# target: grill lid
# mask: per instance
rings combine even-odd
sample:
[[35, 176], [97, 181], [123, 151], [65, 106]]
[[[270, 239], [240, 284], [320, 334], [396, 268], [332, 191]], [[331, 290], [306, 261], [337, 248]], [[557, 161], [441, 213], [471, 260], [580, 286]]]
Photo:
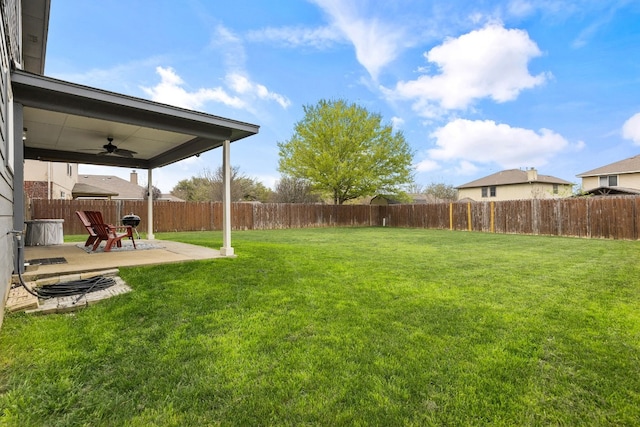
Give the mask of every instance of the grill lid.
[[140, 217], [138, 215], [132, 214], [128, 214], [130, 215], [125, 215], [122, 219], [122, 224], [125, 225], [136, 227], [139, 225], [140, 221]]

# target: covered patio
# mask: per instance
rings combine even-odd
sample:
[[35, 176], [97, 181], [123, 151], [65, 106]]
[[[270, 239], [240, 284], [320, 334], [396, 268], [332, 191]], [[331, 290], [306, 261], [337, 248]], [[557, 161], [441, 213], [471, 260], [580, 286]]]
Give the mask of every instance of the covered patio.
[[[144, 169], [148, 171], [148, 194], [152, 195], [153, 170], [222, 146], [222, 162], [224, 174], [223, 223], [223, 244], [216, 256], [235, 256], [231, 241], [230, 179], [231, 175], [230, 143], [258, 133], [259, 126], [88, 87], [14, 69], [12, 76], [14, 129], [23, 129], [22, 135], [14, 135], [16, 139], [22, 137], [22, 149], [15, 152], [16, 164], [22, 164], [23, 159], [102, 165]], [[104, 268], [104, 262], [115, 262], [117, 266], [129, 265], [126, 259], [114, 253], [88, 255], [79, 248], [87, 263], [95, 263]], [[23, 186], [16, 186], [14, 225], [16, 230], [23, 230], [25, 217]], [[49, 248], [27, 248], [16, 256], [16, 271], [24, 271], [24, 260], [30, 257], [42, 258], [28, 253], [38, 250], [64, 251], [67, 245]], [[135, 258], [140, 262], [145, 259], [176, 258], [179, 253], [165, 250], [164, 252], [138, 251]], [[148, 203], [147, 239], [154, 240], [153, 219], [153, 203]], [[24, 181], [23, 169], [17, 168], [14, 179], [19, 183]], [[117, 148], [111, 148], [107, 141]]]

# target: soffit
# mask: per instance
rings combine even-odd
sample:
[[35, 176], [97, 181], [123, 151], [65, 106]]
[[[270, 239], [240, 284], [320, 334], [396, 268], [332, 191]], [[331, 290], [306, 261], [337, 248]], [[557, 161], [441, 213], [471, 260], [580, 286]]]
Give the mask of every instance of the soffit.
[[50, 8], [50, 0], [30, 0], [21, 2], [22, 34], [22, 53], [23, 69], [38, 74], [43, 74], [44, 70]]

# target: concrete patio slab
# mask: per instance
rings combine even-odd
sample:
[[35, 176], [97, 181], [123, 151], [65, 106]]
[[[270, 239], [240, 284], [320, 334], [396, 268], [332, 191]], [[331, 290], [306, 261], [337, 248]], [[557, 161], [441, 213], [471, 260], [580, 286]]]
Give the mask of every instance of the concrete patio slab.
[[94, 252], [87, 252], [81, 243], [65, 243], [60, 245], [24, 247], [24, 260], [64, 258], [66, 263], [45, 264], [29, 267], [23, 275], [24, 281], [33, 281], [46, 277], [88, 272], [123, 267], [175, 263], [196, 260], [214, 259], [222, 257], [219, 250], [177, 242], [156, 240], [136, 240], [136, 244], [140, 249], [133, 249], [131, 242], [123, 242], [123, 248], [109, 252], [98, 251]]

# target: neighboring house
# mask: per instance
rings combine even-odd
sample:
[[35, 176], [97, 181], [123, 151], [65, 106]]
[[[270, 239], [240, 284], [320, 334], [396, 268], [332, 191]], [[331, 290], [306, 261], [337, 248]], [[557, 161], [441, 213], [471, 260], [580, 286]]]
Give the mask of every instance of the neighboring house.
[[486, 201], [556, 198], [572, 196], [572, 183], [556, 177], [538, 174], [536, 169], [532, 168], [526, 170], [514, 169], [502, 171], [456, 187], [459, 200]]
[[[138, 185], [138, 175], [135, 170], [131, 172], [129, 181], [112, 175], [96, 175], [78, 174], [78, 165], [72, 163], [46, 162], [34, 160], [25, 160], [24, 181], [24, 187], [25, 195], [30, 198], [47, 199], [98, 199], [121, 200], [143, 200], [148, 188]], [[163, 194], [155, 200], [170, 201], [184, 201], [170, 194]]]
[[34, 160], [25, 160], [24, 167], [24, 187], [25, 195], [31, 198], [46, 199], [72, 199], [72, 192], [78, 177], [78, 169], [77, 164], [71, 163], [49, 162]]
[[640, 154], [632, 157], [590, 170], [577, 175], [582, 181], [582, 191], [588, 194], [599, 195], [628, 194], [638, 194], [640, 191]]
[[[128, 181], [119, 177], [110, 175], [92, 175], [82, 174], [78, 176], [77, 184], [73, 187], [73, 199], [99, 199], [122, 200], [143, 200], [147, 191], [146, 187], [138, 185], [138, 175], [136, 171], [130, 172], [130, 180]], [[169, 194], [162, 194], [155, 200], [162, 201], [185, 201]]]

